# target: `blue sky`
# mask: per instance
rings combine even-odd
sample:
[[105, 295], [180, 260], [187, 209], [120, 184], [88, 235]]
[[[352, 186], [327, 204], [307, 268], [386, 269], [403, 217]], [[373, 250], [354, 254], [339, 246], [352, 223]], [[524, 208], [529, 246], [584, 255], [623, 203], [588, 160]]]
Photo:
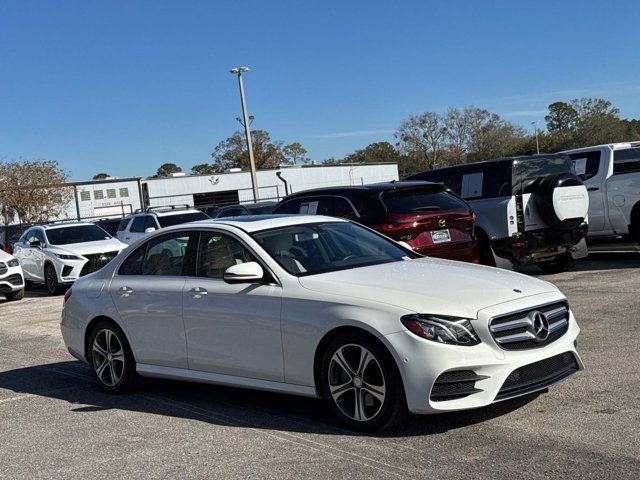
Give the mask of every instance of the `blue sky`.
[[392, 133], [407, 115], [471, 105], [487, 108], [529, 128], [532, 120], [541, 120], [549, 102], [583, 96], [600, 96], [612, 100], [626, 117], [640, 118], [640, 58], [638, 54], [640, 14], [637, 1], [405, 1], [312, 1], [63, 1], [0, 0], [0, 162], [21, 157], [55, 159], [78, 181], [101, 171], [119, 176], [152, 174], [162, 162], [175, 162], [187, 170], [194, 164], [207, 162], [215, 145], [238, 128], [239, 103], [236, 79], [226, 72], [234, 65], [249, 65], [252, 70], [245, 77], [250, 114], [257, 116], [253, 127], [268, 130], [274, 139], [301, 142], [316, 161], [345, 155], [372, 142], [393, 139]]

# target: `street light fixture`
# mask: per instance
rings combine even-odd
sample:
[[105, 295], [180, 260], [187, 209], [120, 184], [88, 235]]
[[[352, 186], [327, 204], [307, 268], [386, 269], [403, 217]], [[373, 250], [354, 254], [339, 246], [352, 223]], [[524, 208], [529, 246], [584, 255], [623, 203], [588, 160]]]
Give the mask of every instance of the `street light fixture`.
[[241, 102], [243, 125], [245, 130], [246, 141], [249, 155], [249, 159], [252, 185], [253, 190], [254, 202], [259, 201], [259, 194], [253, 149], [250, 128], [250, 118], [247, 112], [245, 96], [242, 75], [245, 72], [250, 71], [249, 67], [243, 66], [241, 67], [236, 67], [229, 70], [229, 73], [237, 75]]

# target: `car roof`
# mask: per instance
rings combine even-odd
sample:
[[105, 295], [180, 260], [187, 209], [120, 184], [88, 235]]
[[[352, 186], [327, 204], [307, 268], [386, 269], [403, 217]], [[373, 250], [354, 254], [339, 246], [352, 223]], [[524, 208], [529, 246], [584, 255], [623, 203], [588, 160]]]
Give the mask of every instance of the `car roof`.
[[343, 222], [347, 223], [348, 221], [343, 219], [318, 215], [299, 215], [295, 214], [287, 215], [279, 215], [266, 214], [262, 215], [231, 217], [227, 217], [220, 219], [214, 219], [197, 221], [170, 227], [162, 230], [171, 230], [178, 229], [195, 225], [204, 226], [211, 226], [224, 225], [234, 227], [249, 233], [276, 228], [307, 224], [330, 222]]
[[579, 153], [583, 151], [605, 148], [610, 148], [614, 150], [633, 148], [640, 147], [640, 142], [634, 141], [636, 142], [621, 142], [582, 147], [574, 149], [566, 150], [560, 153]]
[[316, 194], [335, 194], [347, 192], [354, 192], [358, 193], [375, 192], [391, 191], [409, 187], [422, 187], [430, 185], [440, 187], [442, 188], [442, 184], [438, 183], [418, 180], [409, 180], [405, 181], [396, 181], [382, 182], [370, 184], [353, 186], [344, 186], [326, 187], [306, 190], [293, 193], [286, 198], [292, 198]]
[[67, 227], [74, 226], [95, 226], [95, 224], [91, 222], [69, 221], [62, 221], [64, 222], [46, 224], [40, 226], [45, 229], [48, 230]]

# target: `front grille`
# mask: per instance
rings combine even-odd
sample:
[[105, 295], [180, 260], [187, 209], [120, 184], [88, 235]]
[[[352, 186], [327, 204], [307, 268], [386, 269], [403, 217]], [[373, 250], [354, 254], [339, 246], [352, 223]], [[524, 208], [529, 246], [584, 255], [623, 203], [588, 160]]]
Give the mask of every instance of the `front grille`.
[[437, 378], [433, 386], [430, 397], [431, 401], [444, 401], [458, 399], [483, 391], [475, 388], [475, 382], [489, 377], [476, 375], [475, 371], [467, 370], [446, 371]]
[[0, 263], [0, 275], [1, 275], [5, 274], [8, 270], [8, 268], [5, 263], [1, 262]]
[[118, 254], [117, 250], [112, 252], [107, 252], [99, 254], [83, 255], [88, 260], [84, 265], [81, 271], [80, 276], [84, 276], [97, 271], [103, 267]]
[[[565, 334], [569, 326], [569, 308], [567, 302], [557, 302], [552, 304], [531, 308], [527, 310], [492, 318], [489, 325], [492, 336], [500, 347], [507, 350], [520, 350], [540, 347], [550, 344]], [[539, 312], [543, 317], [538, 316]]]
[[579, 370], [579, 366], [575, 357], [572, 352], [567, 352], [521, 367], [515, 370], [507, 377], [495, 400], [500, 400], [540, 389], [550, 385], [571, 375]]

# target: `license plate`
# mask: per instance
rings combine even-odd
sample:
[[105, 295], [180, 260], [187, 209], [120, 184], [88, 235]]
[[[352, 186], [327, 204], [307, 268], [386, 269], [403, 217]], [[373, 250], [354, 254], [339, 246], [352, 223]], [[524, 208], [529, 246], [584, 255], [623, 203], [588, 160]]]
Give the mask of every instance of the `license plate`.
[[439, 230], [433, 231], [431, 232], [432, 240], [434, 244], [447, 242], [451, 241], [450, 233], [448, 229], [444, 229], [446, 230]]

